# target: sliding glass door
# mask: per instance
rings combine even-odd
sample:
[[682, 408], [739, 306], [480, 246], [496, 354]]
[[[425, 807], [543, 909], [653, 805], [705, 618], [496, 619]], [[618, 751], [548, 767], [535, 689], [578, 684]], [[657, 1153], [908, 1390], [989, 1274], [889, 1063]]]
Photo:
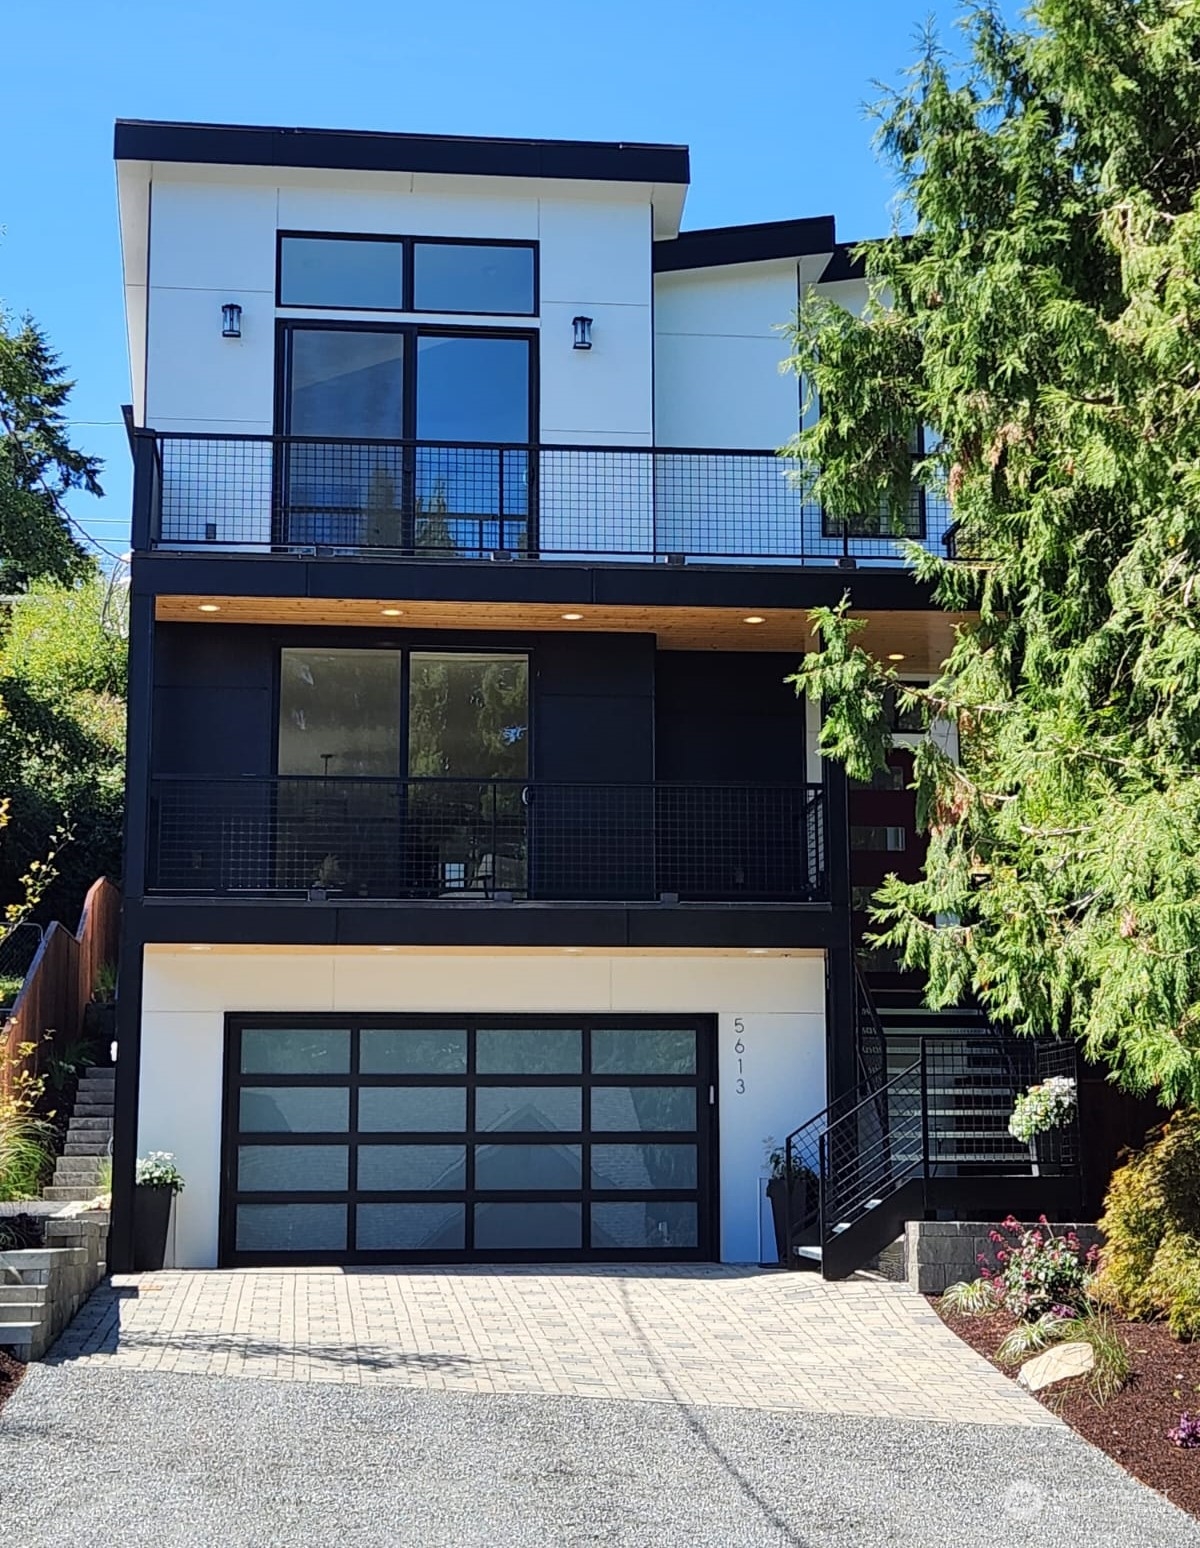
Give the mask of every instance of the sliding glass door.
[[528, 547], [529, 445], [532, 433], [533, 337], [524, 333], [447, 331], [408, 325], [285, 323], [280, 325], [280, 422], [283, 435], [312, 439], [289, 443], [281, 492], [282, 539], [290, 543], [442, 552], [473, 556], [499, 549], [520, 551]]
[[322, 886], [347, 895], [444, 896], [527, 891], [526, 781], [529, 767], [528, 658], [513, 653], [379, 650], [297, 647], [282, 650], [279, 700], [280, 858], [296, 888]]

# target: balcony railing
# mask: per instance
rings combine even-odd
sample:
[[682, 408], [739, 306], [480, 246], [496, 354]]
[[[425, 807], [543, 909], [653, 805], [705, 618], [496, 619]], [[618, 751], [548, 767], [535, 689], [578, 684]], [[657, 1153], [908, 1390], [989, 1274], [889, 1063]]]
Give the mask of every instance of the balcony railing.
[[745, 902], [823, 900], [827, 895], [822, 787], [818, 786], [649, 784], [641, 785], [434, 779], [367, 779], [317, 777], [161, 778], [151, 785], [147, 891], [160, 894], [359, 899]]
[[941, 552], [951, 516], [945, 503], [920, 490], [901, 522], [879, 512], [841, 522], [805, 496], [795, 476], [796, 464], [765, 451], [535, 446], [145, 433], [149, 515], [148, 544], [160, 548], [362, 553], [444, 558], [832, 566], [849, 562], [897, 565], [905, 537]]

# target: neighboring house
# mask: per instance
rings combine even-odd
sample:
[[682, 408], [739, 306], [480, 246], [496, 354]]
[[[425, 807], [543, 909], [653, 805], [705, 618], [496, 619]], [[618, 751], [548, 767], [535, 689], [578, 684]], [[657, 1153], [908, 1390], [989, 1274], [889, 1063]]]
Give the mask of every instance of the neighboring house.
[[[762, 1149], [836, 1101], [829, 1151], [854, 1134], [852, 1199], [844, 1150], [828, 1158], [826, 1244], [840, 1212], [868, 1216], [915, 1178], [904, 1071], [913, 1061], [913, 984], [880, 957], [865, 966], [902, 1025], [887, 1052], [853, 955], [871, 885], [921, 858], [903, 748], [872, 790], [855, 790], [816, 754], [817, 718], [783, 681], [812, 642], [807, 610], [849, 593], [871, 620], [865, 642], [918, 677], [937, 670], [952, 626], [902, 567], [896, 533], [873, 516], [842, 525], [804, 499], [774, 451], [796, 431], [801, 400], [780, 330], [808, 285], [860, 305], [865, 285], [827, 217], [681, 233], [690, 162], [685, 147], [411, 136], [119, 121], [116, 144], [133, 394], [134, 493], [128, 825], [120, 1021], [114, 1267], [130, 1262], [133, 1152], [173, 1150], [188, 1181], [177, 1215], [180, 1265], [591, 1258], [749, 1261], [770, 1255]], [[1031, 1183], [1029, 1156], [1002, 1133], [1017, 1067], [957, 1044], [955, 1076], [922, 1074], [918, 1130], [977, 1097], [974, 1147], [942, 1135], [945, 1175], [1001, 1169]], [[908, 532], [937, 548], [949, 513], [922, 497]], [[799, 1156], [817, 1168], [822, 1119], [805, 1134]], [[865, 1095], [876, 1126], [840, 1117]]]

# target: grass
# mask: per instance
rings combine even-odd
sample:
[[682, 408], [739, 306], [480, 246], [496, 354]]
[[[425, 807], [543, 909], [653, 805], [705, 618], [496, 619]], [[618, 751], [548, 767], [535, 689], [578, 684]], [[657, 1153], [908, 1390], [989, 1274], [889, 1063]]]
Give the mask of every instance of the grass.
[[940, 1297], [939, 1308], [948, 1312], [966, 1316], [986, 1315], [998, 1309], [1000, 1304], [998, 1296], [989, 1281], [981, 1278], [968, 1282], [962, 1282], [949, 1286]]
[[101, 1161], [97, 1174], [97, 1195], [111, 1194], [112, 1188], [112, 1157], [105, 1157]]
[[50, 1168], [54, 1132], [51, 1125], [27, 1113], [0, 1108], [0, 1201], [6, 1202], [37, 1197]]

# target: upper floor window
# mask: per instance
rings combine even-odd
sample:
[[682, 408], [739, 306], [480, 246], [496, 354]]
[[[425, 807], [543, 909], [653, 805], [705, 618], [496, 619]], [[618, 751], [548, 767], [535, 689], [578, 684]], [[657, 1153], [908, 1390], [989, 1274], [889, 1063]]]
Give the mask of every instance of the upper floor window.
[[534, 315], [537, 309], [535, 245], [515, 242], [457, 241], [402, 237], [377, 237], [283, 232], [279, 237], [277, 300], [279, 305], [344, 310], [408, 311], [489, 315]]

